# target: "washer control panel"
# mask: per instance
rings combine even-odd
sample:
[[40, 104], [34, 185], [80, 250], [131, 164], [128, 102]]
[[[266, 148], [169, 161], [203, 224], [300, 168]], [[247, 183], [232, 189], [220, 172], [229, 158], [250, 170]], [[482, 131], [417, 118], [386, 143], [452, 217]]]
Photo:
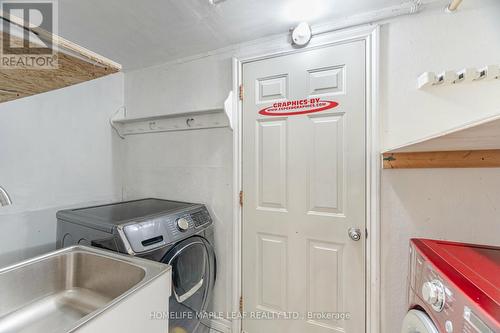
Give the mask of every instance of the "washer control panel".
[[178, 241], [195, 234], [199, 229], [207, 226], [213, 222], [208, 211], [204, 205], [197, 205], [171, 214], [157, 216], [146, 220], [129, 223], [125, 225], [118, 231], [121, 237], [126, 239], [130, 247], [129, 252], [139, 253], [148, 252]]
[[409, 288], [408, 298], [410, 308], [417, 306], [423, 307], [432, 319], [440, 332], [453, 333], [495, 333], [500, 332], [500, 326], [483, 313], [480, 308], [465, 295], [436, 268], [412, 243], [410, 247], [409, 272], [408, 280]]
[[421, 290], [423, 300], [428, 304], [431, 305], [434, 310], [440, 312], [444, 309], [446, 299], [445, 294], [445, 289], [442, 282], [438, 279], [434, 279], [434, 280], [423, 283], [422, 288], [422, 292]]
[[179, 218], [178, 218], [176, 222], [177, 226], [178, 229], [182, 232], [186, 231], [188, 230], [190, 226], [189, 221], [187, 218], [183, 217]]

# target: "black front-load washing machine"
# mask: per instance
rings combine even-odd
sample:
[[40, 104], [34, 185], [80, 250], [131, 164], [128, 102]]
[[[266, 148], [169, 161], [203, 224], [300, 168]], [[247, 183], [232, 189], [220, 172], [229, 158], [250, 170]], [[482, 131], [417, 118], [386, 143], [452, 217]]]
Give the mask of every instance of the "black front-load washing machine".
[[57, 212], [57, 247], [61, 248], [78, 244], [92, 246], [165, 263], [172, 266], [172, 295], [169, 301], [169, 326], [171, 331], [185, 331], [189, 333], [209, 332], [209, 328], [204, 323], [211, 309], [212, 292], [216, 277], [216, 257], [213, 245], [213, 224], [209, 213], [205, 205], [158, 199], [143, 199], [97, 206], [65, 210]]

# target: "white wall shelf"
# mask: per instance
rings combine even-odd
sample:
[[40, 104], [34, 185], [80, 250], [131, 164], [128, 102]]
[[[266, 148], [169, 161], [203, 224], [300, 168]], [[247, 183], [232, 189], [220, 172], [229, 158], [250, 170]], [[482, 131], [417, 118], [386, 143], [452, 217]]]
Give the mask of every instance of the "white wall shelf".
[[218, 108], [210, 108], [202, 110], [180, 113], [150, 116], [151, 117], [129, 118], [126, 117], [125, 107], [120, 108], [110, 120], [111, 125], [122, 138], [129, 135], [163, 132], [195, 130], [215, 128], [223, 128], [228, 127], [232, 130], [233, 104], [233, 93], [231, 90], [222, 107]]
[[184, 113], [163, 115], [138, 118], [128, 118], [113, 119], [112, 124], [121, 136], [160, 132], [195, 130], [204, 129], [230, 127], [229, 119], [223, 109], [208, 109], [210, 110], [197, 111]]
[[467, 167], [500, 167], [500, 116], [496, 116], [462, 126], [436, 135], [385, 151], [383, 155], [384, 168], [443, 168], [452, 167], [456, 168]]

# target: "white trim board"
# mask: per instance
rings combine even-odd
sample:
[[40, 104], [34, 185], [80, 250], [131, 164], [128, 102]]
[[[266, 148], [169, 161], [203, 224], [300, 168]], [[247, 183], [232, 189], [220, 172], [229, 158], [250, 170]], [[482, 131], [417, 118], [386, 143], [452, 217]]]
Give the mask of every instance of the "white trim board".
[[[244, 63], [285, 55], [338, 44], [361, 40], [366, 41], [366, 109], [367, 114], [366, 131], [367, 135], [366, 148], [366, 206], [366, 224], [368, 236], [366, 242], [366, 332], [375, 333], [380, 333], [380, 217], [380, 172], [381, 168], [379, 154], [379, 126], [380, 122], [378, 109], [379, 45], [379, 25], [369, 25], [315, 36], [308, 46], [302, 49], [297, 49], [291, 46], [288, 40], [279, 40], [273, 44], [265, 43], [258, 45], [238, 54], [233, 60], [233, 91], [238, 91], [242, 81], [242, 72]], [[242, 211], [239, 201], [239, 194], [242, 189], [242, 161], [241, 157], [242, 139], [241, 123], [242, 103], [234, 93], [234, 106], [233, 121], [234, 125], [233, 140], [233, 170], [234, 184], [233, 203], [235, 224], [234, 229], [234, 260], [233, 264], [234, 270], [232, 282], [233, 291], [232, 310], [236, 314], [239, 310], [239, 301], [242, 290], [241, 282], [242, 234]], [[241, 332], [241, 319], [234, 319], [232, 323], [232, 332]]]

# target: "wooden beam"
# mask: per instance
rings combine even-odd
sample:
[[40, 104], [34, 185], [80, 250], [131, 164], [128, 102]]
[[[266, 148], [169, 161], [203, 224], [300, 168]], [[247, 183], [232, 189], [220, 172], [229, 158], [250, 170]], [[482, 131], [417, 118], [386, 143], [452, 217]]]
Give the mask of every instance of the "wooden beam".
[[453, 151], [418, 152], [386, 153], [383, 154], [383, 169], [390, 169], [419, 168], [489, 168], [500, 167], [500, 149], [492, 150], [475, 150]]

